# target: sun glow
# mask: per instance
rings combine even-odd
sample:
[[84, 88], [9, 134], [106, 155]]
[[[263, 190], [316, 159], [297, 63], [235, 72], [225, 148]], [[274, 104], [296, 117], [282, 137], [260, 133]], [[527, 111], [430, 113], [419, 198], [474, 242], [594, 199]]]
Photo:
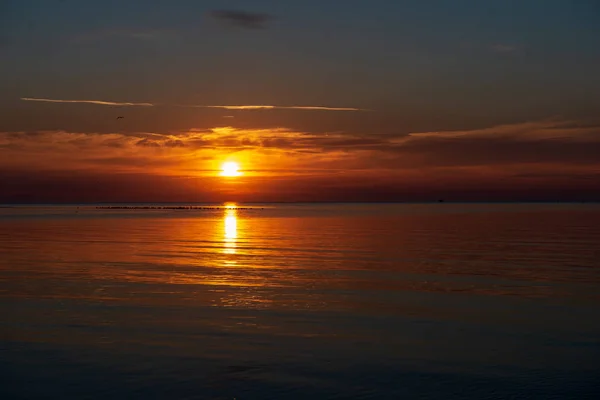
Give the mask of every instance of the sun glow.
[[233, 177], [241, 175], [239, 171], [239, 164], [236, 162], [226, 162], [222, 165], [221, 170], [222, 168], [220, 176]]

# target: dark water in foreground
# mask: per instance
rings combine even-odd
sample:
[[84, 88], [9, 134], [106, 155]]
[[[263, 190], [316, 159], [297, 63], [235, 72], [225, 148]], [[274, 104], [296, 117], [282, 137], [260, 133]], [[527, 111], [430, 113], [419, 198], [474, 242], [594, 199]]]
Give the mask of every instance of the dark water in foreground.
[[575, 399], [600, 398], [600, 205], [469, 205], [447, 204], [417, 205], [328, 205], [269, 205], [263, 210], [97, 210], [92, 207], [33, 207], [0, 209], [0, 398], [123, 399]]

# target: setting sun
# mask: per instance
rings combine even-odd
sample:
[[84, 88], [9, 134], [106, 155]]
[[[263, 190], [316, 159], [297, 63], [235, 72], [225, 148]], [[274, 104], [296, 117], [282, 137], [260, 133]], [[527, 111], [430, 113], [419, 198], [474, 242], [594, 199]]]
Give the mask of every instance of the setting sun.
[[239, 164], [235, 162], [225, 162], [222, 166], [221, 176], [232, 177], [242, 175], [239, 171]]

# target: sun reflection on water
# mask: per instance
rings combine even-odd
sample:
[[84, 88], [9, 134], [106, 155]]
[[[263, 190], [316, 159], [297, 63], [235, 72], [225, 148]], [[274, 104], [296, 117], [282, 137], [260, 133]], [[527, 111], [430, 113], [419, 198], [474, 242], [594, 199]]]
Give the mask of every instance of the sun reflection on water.
[[231, 204], [227, 204], [224, 211], [224, 253], [229, 254], [236, 254], [237, 229], [237, 211], [236, 206]]

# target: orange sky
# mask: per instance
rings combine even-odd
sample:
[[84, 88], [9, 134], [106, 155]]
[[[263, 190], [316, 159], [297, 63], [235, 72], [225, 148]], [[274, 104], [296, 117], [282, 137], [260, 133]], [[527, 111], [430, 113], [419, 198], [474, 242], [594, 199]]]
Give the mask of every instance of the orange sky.
[[[81, 2], [7, 2], [0, 15], [0, 202], [161, 201], [378, 201], [495, 200], [600, 200], [600, 31], [593, 2], [507, 2], [389, 1], [328, 3], [265, 1], [246, 10], [214, 10], [214, 2], [199, 0], [176, 6], [163, 1], [129, 0], [117, 13], [102, 0]], [[238, 161], [244, 174], [231, 179], [218, 176], [222, 163]]]
[[[3, 171], [4, 201], [44, 198], [54, 201], [336, 201], [346, 200], [369, 201], [435, 200], [441, 198], [468, 200], [563, 198], [579, 194], [585, 199], [597, 192], [599, 145], [596, 126], [581, 126], [570, 122], [549, 120], [459, 131], [409, 133], [400, 135], [379, 135], [341, 132], [323, 133], [301, 132], [285, 128], [247, 129], [226, 126], [167, 133], [79, 133], [59, 131], [13, 132], [0, 134], [0, 167]], [[242, 173], [240, 177], [221, 177], [221, 164], [229, 161], [238, 162]], [[23, 185], [23, 174], [28, 175], [29, 185]]]

